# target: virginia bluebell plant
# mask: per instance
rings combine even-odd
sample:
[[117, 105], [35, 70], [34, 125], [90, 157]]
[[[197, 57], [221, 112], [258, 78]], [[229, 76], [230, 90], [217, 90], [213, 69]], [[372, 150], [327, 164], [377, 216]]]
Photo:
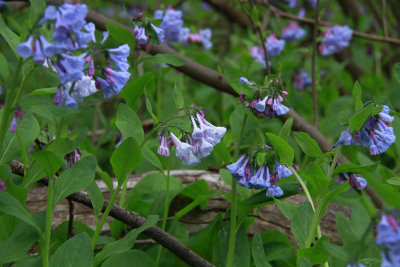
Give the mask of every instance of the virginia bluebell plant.
[[325, 34], [323, 38], [319, 47], [320, 52], [323, 56], [327, 56], [338, 53], [344, 49], [349, 46], [349, 43], [352, 37], [353, 31], [354, 30], [350, 29], [347, 25], [343, 26], [337, 26], [327, 27]]
[[[253, 109], [254, 114], [261, 118], [267, 116], [271, 118], [282, 115], [286, 114], [289, 110], [289, 108], [282, 104], [283, 98], [289, 94], [286, 91], [282, 90], [280, 83], [278, 79], [272, 79], [268, 82], [266, 86], [261, 86], [249, 81], [246, 77], [241, 77], [240, 81], [248, 86], [252, 87], [257, 89], [255, 94], [250, 98], [246, 99], [246, 97], [242, 94], [240, 94], [239, 101], [242, 102], [248, 101], [245, 103], [245, 107]], [[267, 93], [264, 95], [265, 91]]]
[[292, 21], [290, 21], [288, 25], [282, 30], [282, 38], [286, 41], [295, 41], [301, 38], [306, 34], [305, 30], [301, 28], [298, 24]]
[[295, 74], [293, 80], [293, 87], [298, 90], [303, 90], [312, 84], [312, 79], [304, 69], [302, 69], [300, 74]]
[[181, 10], [175, 10], [171, 7], [168, 7], [165, 11], [161, 10], [156, 10], [154, 14], [154, 19], [162, 19], [162, 23], [158, 26], [165, 31], [165, 40], [168, 45], [171, 42], [178, 42], [187, 45], [191, 42], [197, 43], [201, 43], [205, 49], [209, 49], [213, 46], [210, 40], [212, 36], [212, 32], [209, 28], [201, 30], [197, 33], [191, 33], [189, 28], [183, 27], [184, 21], [183, 23], [182, 12]]
[[381, 252], [382, 262], [381, 266], [383, 267], [400, 266], [400, 229], [398, 220], [393, 216], [389, 214], [385, 215], [382, 215], [381, 220], [377, 227], [377, 233], [376, 244], [381, 246], [382, 248]]
[[[231, 164], [226, 167], [231, 173], [236, 180], [236, 182], [240, 185], [250, 189], [262, 189], [267, 188], [266, 196], [270, 196], [279, 197], [283, 195], [283, 191], [276, 182], [279, 180], [291, 176], [292, 172], [287, 167], [277, 161], [274, 151], [267, 144], [264, 148], [260, 148], [245, 154], [240, 157], [239, 160]], [[260, 166], [257, 162], [257, 155], [261, 152], [265, 159]]]
[[[191, 134], [182, 130], [181, 129], [182, 135], [179, 139], [173, 132], [168, 130], [167, 124], [159, 134], [159, 139], [160, 145], [158, 149], [158, 154], [165, 157], [169, 157], [170, 153], [169, 148], [175, 144], [176, 150], [176, 156], [182, 160], [182, 164], [188, 166], [194, 166], [200, 163], [201, 158], [209, 156], [215, 145], [219, 143], [226, 132], [226, 127], [218, 127], [213, 125], [206, 120], [204, 111], [200, 110], [196, 110], [196, 113], [191, 115], [190, 117], [193, 129]], [[167, 137], [169, 135], [170, 138], [167, 142]]]
[[340, 144], [347, 145], [362, 145], [370, 148], [370, 154], [375, 155], [380, 154], [384, 152], [395, 142], [396, 138], [391, 124], [394, 119], [394, 117], [389, 114], [390, 110], [389, 107], [384, 105], [382, 110], [379, 114], [375, 116], [371, 116], [367, 121], [364, 126], [360, 131], [352, 133], [347, 130], [342, 132], [338, 141], [335, 145], [336, 147]]
[[[275, 57], [281, 54], [285, 46], [285, 40], [277, 39], [276, 34], [270, 34], [266, 39], [265, 43], [267, 48], [268, 56], [269, 57]], [[264, 64], [264, 68], [266, 67], [264, 53], [263, 48], [260, 46], [253, 46], [250, 51], [250, 55], [254, 58], [253, 59]]]

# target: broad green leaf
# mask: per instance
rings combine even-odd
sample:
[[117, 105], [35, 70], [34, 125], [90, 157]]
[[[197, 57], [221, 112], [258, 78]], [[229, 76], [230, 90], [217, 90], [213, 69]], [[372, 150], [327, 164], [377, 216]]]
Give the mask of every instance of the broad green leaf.
[[291, 130], [293, 122], [293, 118], [291, 117], [289, 117], [285, 122], [280, 132], [279, 136], [286, 141], [287, 141], [290, 135]]
[[276, 198], [274, 201], [275, 203], [285, 216], [287, 218], [292, 221], [297, 212], [298, 208], [299, 207], [295, 205], [288, 202], [285, 202], [280, 200]]
[[182, 88], [181, 87], [176, 85], [176, 83], [175, 82], [174, 88], [173, 95], [174, 93], [174, 98], [176, 109], [180, 109], [184, 107], [184, 97], [182, 92]]
[[295, 132], [294, 135], [296, 141], [299, 145], [305, 154], [311, 157], [315, 158], [319, 158], [323, 157], [323, 154], [317, 142], [312, 138], [311, 138], [309, 134], [302, 132]]
[[27, 223], [28, 223], [33, 226], [40, 231], [40, 229], [37, 223], [29, 211], [13, 196], [7, 192], [5, 191], [0, 191], [0, 212], [16, 217]]
[[340, 173], [358, 173], [362, 174], [364, 173], [369, 174], [375, 172], [376, 169], [379, 165], [379, 163], [375, 163], [370, 165], [363, 166], [359, 166], [351, 163], [343, 163], [334, 169], [333, 176], [334, 177]]
[[46, 177], [46, 173], [45, 172], [41, 167], [39, 163], [35, 161], [31, 161], [28, 167], [28, 169], [26, 177], [24, 178], [24, 182], [26, 186], [29, 186], [35, 182], [38, 181], [43, 178]]
[[156, 154], [148, 147], [146, 145], [142, 147], [142, 154], [144, 159], [145, 159], [151, 164], [159, 170], [163, 171], [162, 170], [164, 169], [162, 164], [160, 160]]
[[50, 263], [50, 267], [63, 267], [67, 266], [82, 267], [93, 266], [93, 251], [90, 238], [86, 233], [82, 233], [73, 237], [62, 244], [57, 250], [51, 259]]
[[347, 261], [349, 258], [349, 256], [344, 248], [335, 244], [329, 242], [325, 242], [323, 243], [325, 248], [331, 256], [340, 259], [344, 261]]
[[112, 155], [110, 161], [115, 174], [117, 178], [119, 183], [122, 184], [125, 179], [130, 172], [141, 163], [142, 155], [141, 150], [138, 143], [131, 137], [126, 138], [115, 150]]
[[393, 177], [391, 178], [386, 180], [387, 183], [393, 185], [399, 186], [400, 184], [400, 177]]
[[363, 105], [362, 98], [361, 100], [362, 91], [361, 87], [358, 81], [356, 81], [353, 87], [353, 102], [355, 110], [356, 111], [358, 111], [362, 109]]
[[41, 150], [43, 151], [38, 151], [33, 154], [33, 158], [41, 167], [44, 171], [48, 177], [52, 177], [62, 165], [63, 164], [63, 160], [58, 157], [53, 153], [49, 151], [45, 150]]
[[145, 61], [149, 62], [153, 64], [168, 64], [172, 66], [178, 67], [183, 66], [186, 62], [187, 61], [183, 58], [169, 54], [156, 54], [158, 55], [142, 57], [142, 60]]
[[315, 191], [319, 193], [319, 192], [324, 193], [327, 188], [328, 188], [329, 184], [329, 180], [324, 173], [319, 165], [313, 162], [311, 162], [307, 167], [307, 168], [304, 175], [308, 182], [314, 187]]
[[134, 111], [126, 105], [122, 103], [120, 103], [117, 112], [116, 121], [115, 123], [118, 128], [120, 131], [124, 139], [127, 139], [128, 137], [132, 137], [139, 143], [143, 140], [144, 136], [144, 133], [142, 125], [140, 120]]
[[287, 166], [291, 166], [293, 162], [294, 156], [294, 151], [286, 141], [280, 137], [276, 135], [271, 133], [266, 134], [269, 140], [271, 145], [273, 148], [277, 153], [279, 157], [279, 161]]
[[303, 257], [299, 257], [299, 262], [298, 266], [301, 267], [312, 267], [312, 264], [311, 263], [307, 258]]
[[70, 168], [62, 172], [55, 182], [54, 187], [54, 206], [56, 205], [69, 195], [78, 191], [84, 189], [89, 186], [92, 182], [95, 176], [96, 160], [94, 156], [88, 156], [83, 158], [78, 161]]
[[126, 101], [127, 105], [133, 108], [135, 107], [136, 103], [139, 98], [144, 92], [144, 88], [146, 88], [147, 92], [149, 92], [154, 91], [155, 87], [155, 77], [153, 73], [149, 72], [145, 72], [143, 75], [138, 78], [127, 83], [123, 90], [122, 89], [121, 95]]
[[[0, 53], [0, 78], [2, 78], [5, 83], [8, 80], [10, 72], [9, 71], [8, 61], [7, 60], [3, 54], [4, 53]], [[4, 88], [3, 89], [4, 91]]]
[[154, 226], [157, 222], [159, 217], [154, 215], [150, 215], [147, 219], [143, 225], [138, 228], [131, 230], [126, 236], [121, 239], [106, 245], [95, 257], [95, 266], [97, 266], [109, 257], [113, 255], [125, 252], [132, 248], [133, 244], [134, 244], [136, 239], [139, 234], [150, 227]]
[[227, 81], [235, 91], [238, 94], [243, 93], [246, 95], [250, 96], [252, 93], [252, 89], [250, 88], [246, 85], [242, 84], [239, 80], [242, 75], [240, 72], [232, 68], [225, 68], [224, 73], [224, 75]]
[[266, 261], [266, 256], [265, 256], [263, 244], [260, 234], [256, 234], [258, 233], [254, 234], [252, 245], [252, 253], [254, 262], [256, 267], [269, 267], [271, 266], [267, 260]]
[[132, 33], [132, 32], [127, 29], [116, 25], [111, 23], [107, 23], [106, 26], [107, 30], [112, 38], [122, 43], [127, 44], [132, 48], [130, 49], [134, 48], [135, 42], [136, 44], [136, 39]]
[[[266, 193], [267, 189], [265, 189], [244, 200], [240, 203], [241, 205], [260, 206], [274, 203], [274, 198], [272, 198], [268, 196], [266, 196]], [[287, 197], [295, 195], [299, 193], [298, 191], [300, 184], [296, 182], [290, 182], [279, 185], [282, 189], [284, 193], [284, 195], [278, 199], [283, 199]]]
[[96, 183], [94, 180], [86, 189], [87, 193], [88, 193], [96, 216], [99, 214], [103, 207], [104, 199], [103, 195]]
[[299, 249], [298, 252], [298, 257], [303, 257], [308, 259], [312, 265], [321, 264], [321, 265], [328, 260], [328, 256], [329, 256], [324, 246], [324, 242], [329, 242], [329, 238], [325, 236], [322, 237], [322, 238], [318, 240], [314, 246], [307, 248]]
[[291, 229], [294, 236], [300, 248], [304, 248], [305, 246], [305, 242], [307, 238], [307, 235], [309, 231], [314, 213], [310, 204], [308, 201], [304, 201], [299, 207], [291, 223]]
[[370, 117], [374, 109], [374, 105], [371, 103], [366, 106], [359, 111], [350, 118], [349, 121], [350, 130], [353, 132], [354, 131], [359, 131]]
[[156, 264], [153, 258], [145, 252], [142, 250], [133, 249], [135, 250], [132, 250], [117, 254], [112, 256], [105, 261], [101, 266], [104, 267], [131, 267], [134, 262], [136, 266], [145, 267], [152, 267], [156, 266]]
[[0, 13], [0, 34], [5, 40], [13, 51], [16, 56], [19, 57], [16, 51], [16, 48], [19, 43], [20, 43], [20, 39], [13, 31], [8, 28], [3, 19], [3, 17]]
[[43, 88], [37, 89], [30, 93], [28, 94], [31, 95], [46, 95], [55, 94], [57, 92], [58, 88], [56, 87], [49, 87], [47, 88]]
[[357, 236], [353, 233], [351, 224], [351, 220], [346, 217], [343, 212], [337, 212], [336, 215], [336, 227], [344, 244], [349, 243], [351, 243], [357, 241]]
[[52, 152], [55, 155], [63, 159], [65, 155], [70, 153], [74, 151], [80, 145], [74, 140], [72, 140], [68, 138], [57, 138], [57, 139], [53, 141], [46, 147], [46, 151]]

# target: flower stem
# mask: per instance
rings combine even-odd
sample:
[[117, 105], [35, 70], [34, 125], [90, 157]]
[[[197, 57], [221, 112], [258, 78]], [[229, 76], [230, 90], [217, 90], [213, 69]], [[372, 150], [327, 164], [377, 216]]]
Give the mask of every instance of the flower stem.
[[121, 188], [121, 184], [119, 182], [116, 189], [113, 193], [110, 201], [108, 204], [106, 209], [103, 214], [99, 223], [96, 227], [96, 230], [93, 236], [92, 241], [92, 247], [94, 248], [95, 246], [101, 230], [110, 212], [110, 211], [116, 200]]
[[49, 249], [50, 245], [51, 229], [51, 225], [53, 210], [53, 200], [54, 178], [53, 176], [49, 176], [47, 200], [46, 220], [45, 231], [44, 241], [44, 245], [42, 254], [43, 258], [43, 265], [44, 267], [48, 267], [49, 265]]
[[[236, 181], [234, 177], [232, 177], [231, 187], [232, 189], [232, 199], [230, 227], [229, 242], [228, 252], [226, 265], [227, 267], [231, 267], [233, 264], [235, 246], [236, 234], [236, 223], [237, 205], [236, 188], [237, 186]], [[242, 127], [241, 127], [238, 139], [236, 149], [235, 147], [234, 157], [236, 158], [239, 156], [241, 143], [243, 136], [248, 116], [245, 113], [243, 120]]]
[[[166, 191], [164, 205], [164, 209], [162, 226], [162, 230], [165, 230], [166, 226], [167, 219], [169, 212], [169, 200], [170, 180], [170, 157], [168, 157], [167, 160], [167, 167], [166, 186]], [[161, 257], [162, 247], [160, 244], [159, 246], [156, 261], [156, 266], [159, 266], [160, 259]]]

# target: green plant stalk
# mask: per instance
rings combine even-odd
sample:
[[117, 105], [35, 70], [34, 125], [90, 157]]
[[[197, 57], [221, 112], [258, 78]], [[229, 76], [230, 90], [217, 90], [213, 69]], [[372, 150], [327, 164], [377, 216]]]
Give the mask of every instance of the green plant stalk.
[[[166, 189], [164, 205], [163, 219], [162, 226], [162, 230], [165, 230], [166, 226], [167, 219], [169, 212], [169, 205], [170, 177], [170, 157], [168, 157], [167, 160], [167, 168], [166, 185]], [[160, 244], [159, 246], [156, 261], [156, 266], [159, 266], [160, 259], [161, 257], [162, 247]]]
[[[232, 186], [232, 199], [231, 214], [230, 227], [229, 242], [227, 260], [226, 265], [227, 267], [231, 267], [233, 264], [235, 246], [236, 236], [236, 225], [237, 205], [236, 188], [237, 186], [236, 181], [234, 177], [232, 177], [231, 188]], [[245, 114], [243, 121], [242, 126], [240, 130], [239, 136], [235, 150], [234, 157], [236, 158], [239, 156], [241, 143], [243, 136], [248, 116]]]
[[51, 225], [53, 210], [54, 185], [54, 179], [53, 175], [50, 175], [48, 181], [48, 187], [47, 200], [46, 221], [45, 230], [44, 243], [44, 247], [42, 252], [43, 260], [43, 265], [44, 267], [48, 267], [49, 265], [49, 251], [50, 245], [51, 229]]
[[[25, 168], [24, 169], [24, 177], [26, 177], [26, 173], [28, 168], [28, 163], [29, 161], [27, 153], [21, 136], [19, 133], [18, 127], [16, 133], [17, 138], [20, 148], [24, 163]], [[24, 184], [25, 180], [25, 178], [23, 182]]]
[[108, 204], [106, 209], [103, 214], [99, 223], [96, 227], [96, 231], [95, 232], [92, 239], [92, 246], [94, 249], [97, 241], [97, 238], [98, 240], [102, 228], [109, 214], [111, 209], [115, 202], [117, 198], [121, 188], [121, 184], [119, 182], [116, 189], [113, 193], [111, 199]]
[[[321, 214], [323, 209], [323, 207], [325, 204], [325, 195], [323, 195], [318, 201], [316, 210], [314, 213], [308, 235], [305, 243], [305, 247], [308, 248], [310, 247], [312, 242], [315, 231], [315, 230], [319, 224], [319, 222], [322, 216]], [[333, 171], [334, 169], [338, 160], [343, 144], [339, 145], [336, 153], [329, 169], [328, 170], [328, 178], [331, 182]]]

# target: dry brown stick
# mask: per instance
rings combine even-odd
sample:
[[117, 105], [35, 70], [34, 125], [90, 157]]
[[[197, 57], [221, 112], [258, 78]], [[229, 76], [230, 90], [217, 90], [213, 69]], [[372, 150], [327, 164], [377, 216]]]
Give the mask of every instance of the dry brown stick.
[[[191, 266], [208, 267], [214, 266], [181, 243], [173, 236], [156, 226], [153, 226], [142, 232], [161, 245], [168, 249]], [[132, 211], [129, 211], [114, 204], [110, 212], [110, 216], [124, 223], [133, 228], [137, 228], [141, 226], [145, 223], [146, 219]], [[90, 208], [93, 208], [92, 203], [87, 193], [82, 191], [80, 191], [69, 195], [66, 199], [80, 203]], [[24, 164], [14, 160], [10, 164], [13, 173], [22, 176], [24, 175]], [[103, 213], [107, 207], [109, 202], [108, 200], [104, 200], [102, 210]], [[48, 181], [47, 179], [43, 179], [38, 182], [47, 185]]]
[[73, 226], [74, 220], [74, 202], [73, 204], [72, 200], [68, 199], [69, 211], [68, 229], [67, 239], [68, 237], [68, 239], [73, 237], [75, 235], [74, 232]]

